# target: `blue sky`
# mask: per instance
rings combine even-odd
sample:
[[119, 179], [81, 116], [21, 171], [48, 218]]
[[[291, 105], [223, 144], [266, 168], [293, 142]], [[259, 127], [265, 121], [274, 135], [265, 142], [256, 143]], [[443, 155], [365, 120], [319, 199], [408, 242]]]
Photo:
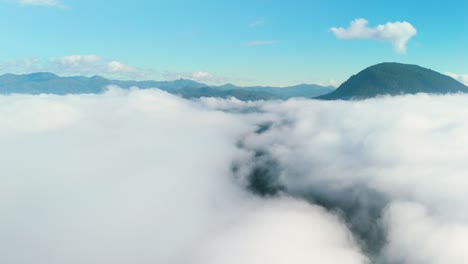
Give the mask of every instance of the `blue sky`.
[[[160, 79], [190, 78], [209, 83], [220, 83], [229, 82], [244, 85], [276, 85], [281, 86], [303, 83], [338, 84], [365, 67], [384, 61], [394, 61], [421, 65], [445, 73], [468, 74], [468, 35], [466, 30], [468, 23], [468, 1], [368, 1], [278, 1], [274, 0], [224, 1], [191, 0], [151, 1], [29, 0], [0, 0], [0, 29], [4, 36], [0, 42], [0, 73], [12, 72], [21, 73], [43, 70], [49, 70], [64, 75], [82, 74], [87, 75], [99, 74], [117, 78]], [[415, 31], [404, 45], [405, 50], [395, 49], [395, 41], [402, 39], [398, 28], [388, 36], [387, 31], [377, 33], [376, 26], [406, 21]], [[339, 36], [330, 29], [336, 27], [346, 31], [352, 21], [360, 18], [368, 20], [367, 27], [357, 34], [346, 32]]]

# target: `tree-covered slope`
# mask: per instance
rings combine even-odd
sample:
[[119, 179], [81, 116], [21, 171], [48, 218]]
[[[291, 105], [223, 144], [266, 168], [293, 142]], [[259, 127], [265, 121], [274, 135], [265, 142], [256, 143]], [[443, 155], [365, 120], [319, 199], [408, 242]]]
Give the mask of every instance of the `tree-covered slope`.
[[369, 98], [381, 95], [393, 95], [422, 93], [441, 94], [464, 92], [468, 92], [468, 87], [450, 77], [429, 69], [424, 68], [416, 65], [412, 65], [397, 63], [382, 63], [367, 68], [350, 78], [337, 89], [331, 93], [318, 97], [320, 99], [330, 100], [339, 99], [358, 99]]

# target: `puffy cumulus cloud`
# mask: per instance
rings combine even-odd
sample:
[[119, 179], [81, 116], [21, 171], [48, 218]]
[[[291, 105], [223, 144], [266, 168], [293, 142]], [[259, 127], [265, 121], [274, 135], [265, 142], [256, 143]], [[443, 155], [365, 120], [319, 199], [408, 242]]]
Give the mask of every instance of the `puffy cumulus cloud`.
[[216, 85], [223, 84], [227, 82], [229, 78], [224, 77], [215, 75], [211, 73], [204, 71], [196, 71], [194, 72], [189, 73], [171, 72], [167, 72], [163, 74], [163, 77], [168, 80], [172, 80], [183, 79], [192, 80], [198, 82], [205, 83], [211, 85]]
[[466, 85], [468, 85], [468, 74], [460, 74], [450, 73], [446, 73], [446, 75], [447, 75]]
[[63, 7], [63, 4], [58, 0], [19, 0], [19, 3], [23, 5], [29, 5], [40, 6], [59, 7]]
[[340, 86], [342, 82], [340, 82], [334, 79], [330, 79], [328, 83], [331, 87], [332, 86], [336, 88]]
[[56, 57], [47, 59], [41, 58], [34, 58], [22, 59], [0, 62], [0, 70], [10, 73], [16, 73], [20, 74], [36, 72], [53, 72], [58, 74], [67, 76], [74, 75], [83, 75], [87, 76], [96, 75], [101, 75], [109, 78], [124, 79], [135, 79], [139, 80], [143, 79], [152, 78], [159, 75], [158, 72], [152, 69], [142, 69], [126, 64], [122, 62], [101, 57], [101, 56], [92, 54], [88, 55], [72, 55], [60, 57]]
[[[112, 87], [102, 95], [37, 96], [23, 95], [0, 96], [0, 153], [2, 172], [0, 179], [0, 262], [21, 264], [98, 263], [254, 263], [262, 262], [279, 263], [367, 263], [367, 258], [362, 253], [341, 217], [324, 209], [285, 195], [275, 198], [263, 199], [245, 191], [233, 171], [233, 162], [239, 160], [251, 161], [252, 152], [239, 147], [239, 141], [256, 129], [256, 122], [266, 118], [260, 113], [238, 114], [215, 110], [222, 102], [203, 103], [187, 101], [158, 90], [122, 90]], [[224, 103], [227, 109], [232, 102], [243, 108], [240, 102], [232, 100]]]
[[0, 70], [3, 72], [14, 73], [33, 72], [42, 71], [43, 69], [43, 63], [39, 58], [33, 57], [32, 58], [4, 61], [0, 61]]
[[330, 29], [337, 38], [342, 39], [374, 39], [389, 42], [393, 45], [396, 52], [401, 53], [405, 53], [407, 49], [407, 43], [417, 32], [413, 25], [405, 21], [389, 22], [383, 25], [379, 25], [373, 28], [368, 26], [368, 20], [361, 18], [351, 22], [349, 28], [337, 27], [333, 27]]
[[145, 75], [143, 71], [139, 69], [115, 60], [109, 60], [96, 55], [73, 55], [56, 58], [51, 58], [48, 63], [50, 68], [56, 72], [66, 74], [89, 75], [100, 74], [113, 77], [122, 78], [140, 78]]
[[[192, 72], [194, 73], [190, 74], [189, 79], [201, 82], [210, 82], [214, 81], [218, 82], [217, 78], [211, 74], [207, 72], [203, 71], [198, 71], [196, 72]], [[222, 82], [222, 80], [218, 80], [221, 82]]]
[[246, 116], [257, 125], [256, 131], [244, 137], [238, 145], [252, 153], [249, 161], [242, 160], [238, 162], [238, 177], [245, 179], [244, 184], [256, 193], [265, 196], [286, 194], [326, 208], [341, 215], [367, 255], [374, 263], [466, 263], [467, 257], [464, 247], [468, 239], [468, 186], [466, 161], [468, 145], [468, 111], [466, 107], [467, 95], [434, 96], [422, 95], [396, 97], [387, 97], [361, 101], [336, 101], [292, 100], [281, 102], [267, 102], [243, 103], [232, 99], [216, 103], [211, 99], [203, 99], [201, 103], [216, 109], [241, 113], [240, 109], [248, 109]]

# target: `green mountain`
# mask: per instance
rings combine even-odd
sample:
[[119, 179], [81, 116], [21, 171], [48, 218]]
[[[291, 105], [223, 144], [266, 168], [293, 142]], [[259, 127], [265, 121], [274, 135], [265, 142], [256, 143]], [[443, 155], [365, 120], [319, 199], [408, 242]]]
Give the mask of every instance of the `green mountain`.
[[135, 86], [139, 87], [143, 89], [150, 88], [158, 88], [162, 90], [169, 91], [185, 88], [196, 88], [207, 87], [204, 84], [189, 80], [161, 81], [124, 81], [112, 80], [99, 76], [87, 77], [81, 76], [61, 77], [52, 73], [42, 72], [22, 75], [7, 74], [0, 76], [0, 94], [9, 94], [13, 93], [26, 94], [59, 94], [57, 95], [72, 94], [99, 93], [104, 91], [108, 85], [116, 85], [126, 89]]
[[211, 86], [190, 80], [182, 79], [171, 81], [131, 81], [111, 80], [100, 76], [86, 77], [81, 76], [63, 77], [58, 76], [52, 73], [42, 72], [22, 75], [7, 74], [0, 76], [0, 94], [10, 94], [14, 93], [27, 94], [56, 94], [60, 95], [69, 94], [101, 93], [110, 85], [116, 85], [125, 89], [136, 86], [142, 89], [153, 88], [157, 88], [187, 98], [214, 97], [226, 98], [235, 97], [241, 100], [255, 100], [286, 99], [294, 97], [303, 97], [307, 98], [314, 97], [329, 93], [335, 88], [309, 84], [305, 84], [294, 86], [281, 88], [275, 87], [241, 87], [230, 84], [219, 86]]
[[429, 69], [418, 66], [398, 63], [382, 63], [367, 68], [350, 78], [337, 89], [329, 94], [317, 97], [318, 99], [331, 100], [344, 99], [342, 100], [371, 98], [382, 95], [390, 95], [413, 94], [420, 93], [443, 94], [463, 92], [468, 92], [468, 87], [450, 77]]
[[278, 88], [279, 87], [259, 86], [241, 87], [230, 84], [225, 85], [215, 87], [224, 90], [228, 90], [233, 92], [237, 92], [246, 91], [262, 94], [268, 95], [273, 99], [286, 99], [296, 97], [303, 97], [307, 98], [314, 97], [322, 95], [329, 93], [336, 88], [329, 86], [323, 86], [312, 84], [301, 84], [293, 86]]

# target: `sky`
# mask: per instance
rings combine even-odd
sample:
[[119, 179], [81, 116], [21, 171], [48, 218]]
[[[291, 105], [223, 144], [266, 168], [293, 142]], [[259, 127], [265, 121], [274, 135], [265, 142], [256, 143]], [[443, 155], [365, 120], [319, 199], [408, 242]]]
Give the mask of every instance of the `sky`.
[[357, 72], [376, 63], [391, 61], [416, 64], [444, 73], [449, 73], [459, 80], [468, 82], [468, 52], [468, 37], [466, 33], [468, 2], [460, 0], [436, 1], [334, 1], [287, 1], [267, 0], [211, 1], [206, 0], [136, 1], [44, 0], [0, 0], [0, 29], [4, 36], [0, 42], [0, 73], [27, 73], [37, 71], [52, 71], [61, 75], [99, 75], [121, 79], [145, 79], [168, 80], [184, 78], [212, 84], [232, 83], [242, 85], [267, 85], [284, 86], [302, 83], [313, 83], [325, 85], [338, 85]]

